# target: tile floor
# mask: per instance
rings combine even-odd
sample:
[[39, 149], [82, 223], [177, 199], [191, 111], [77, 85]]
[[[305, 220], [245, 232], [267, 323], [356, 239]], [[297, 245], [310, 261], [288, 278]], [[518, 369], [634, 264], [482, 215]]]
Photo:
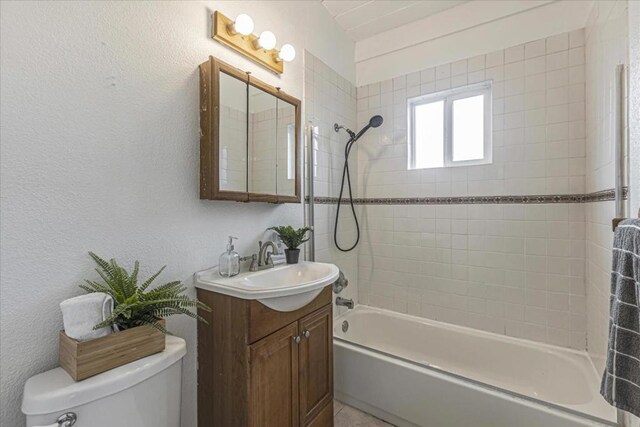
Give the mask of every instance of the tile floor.
[[393, 425], [385, 422], [371, 415], [337, 401], [334, 401], [334, 427], [393, 427]]

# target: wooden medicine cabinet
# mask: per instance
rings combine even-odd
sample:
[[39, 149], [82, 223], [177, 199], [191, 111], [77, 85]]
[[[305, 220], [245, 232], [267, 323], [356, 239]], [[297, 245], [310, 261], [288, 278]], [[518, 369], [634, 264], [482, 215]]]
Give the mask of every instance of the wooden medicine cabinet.
[[250, 75], [211, 56], [208, 61], [200, 65], [200, 198], [212, 200], [254, 201], [277, 203], [300, 203], [300, 166], [301, 104], [299, 100], [254, 78]]

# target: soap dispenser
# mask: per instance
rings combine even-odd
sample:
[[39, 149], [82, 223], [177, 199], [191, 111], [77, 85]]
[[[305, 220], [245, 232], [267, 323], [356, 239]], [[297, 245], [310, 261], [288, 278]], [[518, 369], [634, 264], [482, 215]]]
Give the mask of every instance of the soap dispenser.
[[240, 258], [238, 253], [234, 251], [233, 239], [237, 239], [237, 237], [229, 236], [229, 238], [226, 251], [220, 255], [219, 262], [219, 274], [224, 277], [231, 277], [239, 274], [240, 270]]

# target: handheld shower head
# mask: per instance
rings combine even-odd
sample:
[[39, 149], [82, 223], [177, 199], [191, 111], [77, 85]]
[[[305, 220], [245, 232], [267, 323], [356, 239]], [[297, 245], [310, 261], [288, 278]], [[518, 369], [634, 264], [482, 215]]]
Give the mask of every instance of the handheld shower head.
[[368, 124], [360, 130], [353, 140], [355, 140], [359, 139], [370, 127], [376, 128], [382, 125], [383, 121], [383, 117], [379, 115], [374, 115], [376, 116], [371, 117]]
[[379, 127], [383, 122], [383, 117], [379, 115], [376, 115], [372, 117], [369, 122], [369, 126], [375, 128]]
[[364, 127], [356, 134], [352, 131], [344, 126], [340, 125], [336, 123], [334, 125], [334, 131], [338, 133], [340, 129], [344, 129], [351, 137], [351, 141], [349, 142], [354, 142], [358, 139], [371, 127], [376, 128], [382, 125], [383, 121], [383, 117], [379, 115], [375, 115], [370, 119], [368, 124]]

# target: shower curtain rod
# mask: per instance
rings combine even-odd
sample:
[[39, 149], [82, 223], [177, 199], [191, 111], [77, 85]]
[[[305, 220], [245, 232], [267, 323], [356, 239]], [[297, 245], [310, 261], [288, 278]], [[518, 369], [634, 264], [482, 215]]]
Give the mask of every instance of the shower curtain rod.
[[623, 220], [629, 215], [628, 208], [628, 203], [624, 200], [623, 191], [627, 183], [628, 169], [628, 159], [627, 150], [628, 144], [627, 131], [628, 127], [627, 106], [627, 81], [626, 66], [620, 63], [616, 68], [617, 98], [616, 119], [618, 128], [616, 134], [614, 153], [615, 158], [614, 162], [615, 172], [615, 213], [616, 217], [612, 219], [612, 229], [615, 230], [619, 222]]
[[313, 178], [314, 166], [314, 149], [313, 145], [314, 137], [314, 128], [313, 123], [309, 121], [306, 128], [306, 144], [304, 144], [306, 149], [306, 155], [307, 171], [305, 178], [307, 182], [305, 199], [308, 200], [307, 209], [307, 222], [306, 226], [310, 227], [312, 231], [306, 247], [306, 257], [307, 261], [315, 261], [315, 232], [314, 228], [315, 222], [314, 207], [314, 182]]

